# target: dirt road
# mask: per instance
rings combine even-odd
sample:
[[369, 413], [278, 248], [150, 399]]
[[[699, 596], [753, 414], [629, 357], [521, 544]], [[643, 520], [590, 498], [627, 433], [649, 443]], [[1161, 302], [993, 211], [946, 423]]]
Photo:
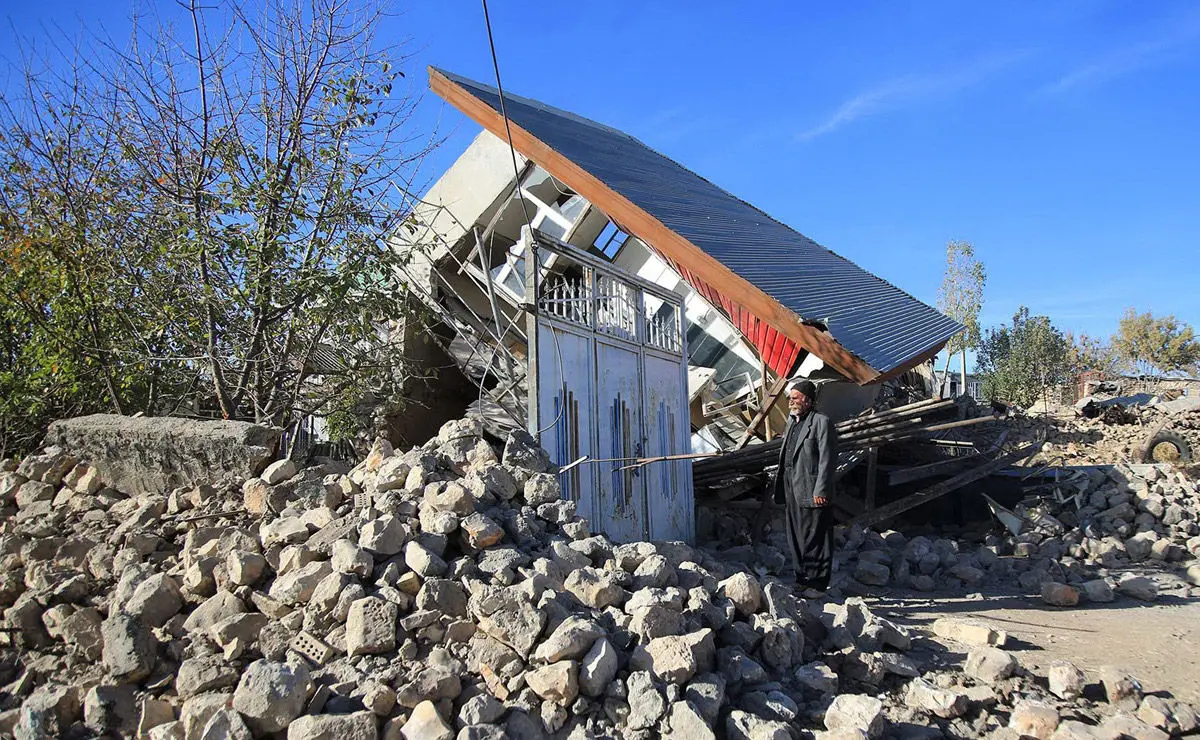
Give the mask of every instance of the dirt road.
[[931, 598], [926, 594], [909, 594], [869, 599], [872, 609], [906, 626], [926, 626], [939, 617], [973, 617], [985, 620], [1010, 634], [1010, 647], [1024, 666], [1043, 676], [1052, 661], [1062, 659], [1073, 662], [1093, 679], [1097, 668], [1109, 663], [1126, 669], [1141, 681], [1147, 692], [1169, 691], [1175, 697], [1200, 706], [1200, 601], [1163, 595], [1155, 604], [1143, 604], [1125, 598], [1108, 605], [1058, 609], [1043, 605], [1039, 599], [1023, 596], [991, 596], [983, 598]]

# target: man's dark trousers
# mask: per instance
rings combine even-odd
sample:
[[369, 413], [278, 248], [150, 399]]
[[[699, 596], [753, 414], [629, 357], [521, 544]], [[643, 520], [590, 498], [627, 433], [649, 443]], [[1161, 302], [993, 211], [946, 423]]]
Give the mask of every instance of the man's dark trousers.
[[[823, 591], [828, 588], [832, 570], [832, 511], [829, 507], [833, 492], [833, 481], [836, 464], [836, 433], [828, 417], [813, 410], [800, 418], [791, 415], [781, 448], [775, 494], [776, 501], [786, 505], [788, 532], [799, 586]], [[823, 499], [826, 506], [817, 506], [817, 499]]]

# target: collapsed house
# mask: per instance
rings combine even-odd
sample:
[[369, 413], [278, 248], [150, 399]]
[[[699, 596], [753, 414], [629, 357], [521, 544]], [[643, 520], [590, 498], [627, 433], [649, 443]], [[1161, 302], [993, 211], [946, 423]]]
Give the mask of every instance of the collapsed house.
[[[917, 399], [929, 390], [925, 364], [963, 327], [934, 309], [790, 228], [621, 131], [530, 99], [500, 94], [493, 88], [431, 67], [431, 89], [485, 128], [403, 222], [394, 245], [410, 257], [405, 277], [413, 291], [442, 322], [437, 341], [481, 390], [473, 409], [498, 431], [527, 426], [563, 467], [585, 458], [600, 464], [567, 469], [563, 487], [601, 530], [620, 540], [633, 535], [690, 539], [691, 479], [688, 460], [668, 460], [647, 472], [622, 461], [739, 448], [753, 436], [766, 440], [783, 427], [786, 404], [779, 403], [789, 378], [806, 377], [821, 384], [818, 407], [837, 422], [873, 406], [884, 388], [920, 387]], [[689, 515], [657, 526], [681, 510]]]

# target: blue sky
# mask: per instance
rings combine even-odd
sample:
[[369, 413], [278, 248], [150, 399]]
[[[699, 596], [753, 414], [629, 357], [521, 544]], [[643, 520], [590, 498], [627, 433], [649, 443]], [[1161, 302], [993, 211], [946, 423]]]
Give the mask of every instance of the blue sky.
[[[1200, 6], [1193, 2], [837, 3], [793, 2], [737, 6], [726, 2], [534, 3], [494, 0], [490, 6], [504, 88], [621, 128], [828, 247], [928, 302], [935, 303], [948, 239], [970, 240], [988, 269], [984, 325], [1007, 321], [1020, 303], [1050, 316], [1061, 329], [1108, 336], [1126, 306], [1166, 313], [1200, 326]], [[426, 90], [425, 65], [432, 64], [482, 81], [495, 82], [480, 3], [428, 0], [403, 4], [382, 32], [387, 41], [407, 41], [409, 83], [424, 96], [416, 125], [439, 128], [447, 143], [426, 162], [423, 173], [433, 178], [463, 150], [479, 128]], [[99, 22], [120, 37], [131, 5], [49, 0], [30, 6], [7, 1], [0, 45], [42, 34], [46, 22], [70, 31]]]

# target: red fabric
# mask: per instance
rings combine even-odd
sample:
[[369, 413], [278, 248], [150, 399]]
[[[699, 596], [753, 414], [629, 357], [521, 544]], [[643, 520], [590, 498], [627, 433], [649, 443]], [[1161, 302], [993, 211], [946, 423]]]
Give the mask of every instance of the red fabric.
[[802, 348], [765, 321], [727, 296], [719, 293], [710, 285], [689, 270], [663, 255], [659, 254], [684, 280], [713, 305], [721, 309], [743, 335], [757, 350], [767, 366], [778, 376], [784, 376], [790, 373], [798, 358]]

